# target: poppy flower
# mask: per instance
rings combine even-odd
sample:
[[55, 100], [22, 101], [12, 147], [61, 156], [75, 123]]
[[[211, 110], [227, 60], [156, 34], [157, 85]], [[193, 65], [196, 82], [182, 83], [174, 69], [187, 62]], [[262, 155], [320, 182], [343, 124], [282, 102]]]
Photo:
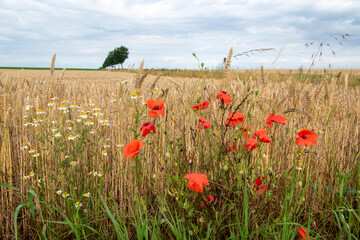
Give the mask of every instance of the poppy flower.
[[153, 133], [156, 133], [155, 127], [153, 123], [149, 122], [145, 122], [147, 123], [144, 123], [140, 129], [141, 132], [142, 130], [142, 137], [144, 137], [153, 131]]
[[262, 184], [262, 179], [263, 181], [264, 177], [257, 177], [259, 178], [255, 179], [254, 186], [259, 195], [262, 195], [266, 189], [266, 185]]
[[243, 130], [243, 138], [246, 139], [248, 134], [247, 131], [249, 131], [253, 128], [250, 126], [243, 126], [239, 129]]
[[311, 131], [307, 129], [301, 129], [303, 130], [299, 131], [297, 135], [298, 135], [297, 139], [295, 140], [295, 144], [298, 145], [302, 145], [306, 147], [311, 145], [315, 145], [317, 143], [318, 137], [317, 133]]
[[255, 137], [251, 137], [250, 139], [249, 137], [244, 145], [246, 148], [248, 152], [253, 149], [256, 149], [258, 144]]
[[143, 148], [144, 145], [141, 140], [137, 139], [135, 139], [124, 147], [123, 156], [123, 157], [128, 158], [132, 158], [136, 157], [139, 153], [139, 149]]
[[231, 97], [229, 93], [228, 95], [227, 92], [223, 91], [221, 91], [217, 94], [216, 99], [217, 99], [221, 101], [223, 103], [229, 105], [231, 101]]
[[242, 124], [245, 117], [244, 115], [236, 112], [231, 112], [228, 116], [226, 120], [226, 126], [237, 126], [238, 124]]
[[147, 100], [146, 104], [151, 110], [149, 112], [149, 117], [155, 118], [160, 115], [163, 116], [165, 112], [164, 111], [165, 107], [163, 106], [165, 102], [165, 99], [164, 101], [158, 100], [156, 101], [152, 99], [148, 99], [150, 100]]
[[271, 140], [268, 136], [265, 128], [263, 128], [259, 129], [260, 130], [254, 132], [254, 136], [258, 138], [260, 142], [268, 143], [272, 144], [271, 141]]
[[204, 185], [208, 186], [209, 184], [208, 179], [207, 181], [207, 176], [206, 174], [192, 173], [190, 174], [185, 175], [185, 178], [189, 179], [187, 186], [190, 190], [192, 190], [196, 192], [203, 192], [203, 189]]
[[299, 234], [301, 239], [304, 240], [310, 240], [311, 238], [309, 235], [307, 239], [306, 238], [307, 234], [307, 230], [302, 227], [298, 227], [297, 229], [298, 233]]
[[211, 127], [211, 123], [205, 120], [205, 118], [202, 118], [200, 117], [198, 118], [199, 122], [198, 128], [201, 130], [202, 129], [210, 129]]
[[207, 198], [209, 202], [204, 202], [205, 203], [200, 204], [200, 207], [204, 207], [209, 204], [210, 201], [210, 203], [214, 203], [215, 201], [214, 197], [210, 195], [208, 195]]
[[226, 150], [229, 152], [234, 152], [236, 148], [236, 143], [233, 141], [229, 142], [227, 142], [226, 145]]
[[286, 118], [280, 115], [274, 115], [272, 112], [268, 117], [266, 121], [266, 123], [269, 129], [271, 129], [272, 123], [273, 122], [279, 123], [285, 125], [285, 121], [287, 120]]
[[210, 103], [211, 102], [205, 101], [201, 101], [200, 103], [196, 105], [191, 108], [192, 110], [196, 110], [197, 111], [207, 109]]

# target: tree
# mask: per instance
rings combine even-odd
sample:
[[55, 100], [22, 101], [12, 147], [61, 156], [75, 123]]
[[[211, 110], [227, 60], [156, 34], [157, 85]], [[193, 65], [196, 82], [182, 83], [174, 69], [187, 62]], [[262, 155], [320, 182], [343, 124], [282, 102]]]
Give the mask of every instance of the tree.
[[127, 59], [129, 54], [128, 50], [129, 49], [124, 46], [120, 46], [122, 47], [118, 47], [108, 53], [108, 55], [104, 62], [102, 67], [104, 68], [120, 64], [121, 66], [121, 68], [123, 68], [123, 64], [126, 59]]

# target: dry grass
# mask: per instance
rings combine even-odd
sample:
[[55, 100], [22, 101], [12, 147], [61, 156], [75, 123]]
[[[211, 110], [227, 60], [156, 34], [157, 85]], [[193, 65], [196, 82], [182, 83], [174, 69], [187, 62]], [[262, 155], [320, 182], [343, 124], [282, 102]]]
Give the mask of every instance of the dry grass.
[[[68, 115], [61, 116], [57, 108], [64, 99], [68, 100], [68, 104], [76, 104], [89, 110], [96, 106], [102, 108], [103, 118], [109, 120], [111, 126], [107, 127], [102, 126], [93, 118], [95, 135], [86, 142], [86, 150], [82, 153], [79, 168], [85, 173], [95, 170], [104, 172], [102, 192], [112, 193], [111, 198], [120, 204], [127, 202], [129, 194], [135, 190], [145, 197], [165, 193], [168, 189], [168, 174], [175, 175], [172, 171], [174, 162], [169, 155], [169, 143], [181, 142], [181, 153], [179, 153], [179, 162], [193, 162], [187, 168], [187, 172], [197, 172], [204, 159], [196, 149], [209, 147], [209, 140], [200, 141], [193, 135], [197, 125], [195, 113], [188, 109], [196, 103], [196, 99], [200, 97], [211, 102], [208, 112], [209, 117], [212, 122], [221, 117], [215, 97], [223, 83], [220, 79], [198, 79], [173, 77], [159, 77], [150, 74], [143, 78], [135, 73], [104, 71], [54, 71], [52, 78], [48, 71], [34, 70], [1, 70], [0, 81], [0, 130], [1, 138], [0, 182], [19, 188], [21, 193], [25, 193], [29, 188], [29, 184], [22, 177], [34, 170], [39, 176], [41, 171], [47, 189], [57, 190], [62, 187], [66, 188], [65, 174], [58, 169], [61, 163], [69, 153], [65, 150], [54, 157], [50, 149], [57, 146], [45, 144], [35, 137], [41, 127], [37, 128], [24, 126], [26, 121], [33, 121], [31, 113], [25, 111], [25, 105], [31, 105], [46, 112], [41, 118], [48, 124], [53, 118], [59, 121], [69, 119], [76, 122], [77, 113], [73, 108]], [[234, 101], [240, 103], [250, 89], [259, 93], [240, 107], [238, 111], [244, 114], [251, 113], [251, 119], [247, 118], [244, 124], [257, 129], [265, 126], [265, 119], [272, 111], [287, 117], [286, 127], [276, 126], [269, 131], [269, 136], [274, 139], [272, 145], [261, 145], [261, 151], [254, 152], [252, 156], [254, 169], [253, 175], [266, 175], [271, 176], [270, 190], [274, 197], [268, 204], [269, 211], [279, 211], [275, 203], [281, 201], [282, 182], [287, 181], [283, 176], [284, 172], [294, 166], [299, 149], [293, 142], [296, 137], [296, 131], [304, 127], [315, 130], [319, 135], [319, 141], [304, 160], [306, 168], [306, 178], [318, 184], [317, 191], [307, 191], [302, 206], [306, 209], [321, 212], [326, 202], [320, 196], [330, 196], [326, 186], [336, 189], [336, 174], [355, 171], [356, 155], [360, 149], [360, 86], [349, 88], [346, 70], [338, 79], [334, 76], [328, 83], [325, 75], [320, 75], [319, 84], [298, 82], [292, 78], [289, 72], [282, 71], [269, 77], [268, 70], [261, 74], [247, 71], [240, 77], [227, 80], [226, 87], [228, 92], [235, 95]], [[142, 155], [146, 162], [141, 168], [142, 176], [133, 176], [132, 168], [135, 163], [122, 157], [122, 149], [115, 146], [120, 143], [125, 144], [133, 140], [134, 134], [131, 129], [134, 124], [135, 105], [139, 106], [152, 96], [166, 101], [166, 115], [156, 120], [160, 126], [156, 138], [149, 138]], [[22, 200], [18, 192], [1, 188], [0, 193], [1, 198], [0, 211], [3, 220], [0, 229], [0, 237], [4, 237], [14, 235], [13, 216], [14, 209]], [[23, 213], [19, 225], [24, 236], [31, 231], [28, 213]], [[136, 89], [127, 85], [135, 84], [137, 78], [141, 94], [136, 101], [130, 99], [131, 89]], [[40, 153], [40, 157], [35, 159], [20, 150], [25, 145], [35, 149]], [[149, 193], [148, 185], [136, 185], [135, 177], [156, 187]], [[43, 192], [43, 198], [50, 202], [55, 202], [53, 192]], [[54, 107], [47, 107], [51, 97], [59, 97]], [[100, 155], [104, 144], [110, 145], [107, 156]], [[360, 180], [352, 180], [349, 187], [357, 188]], [[139, 121], [142, 123], [150, 120], [148, 116], [141, 115]], [[154, 85], [161, 90], [159, 95], [153, 96]], [[119, 80], [129, 80], [129, 84], [115, 85]], [[324, 226], [312, 225], [314, 231]], [[359, 71], [351, 71], [351, 74], [359, 75]], [[50, 140], [51, 144], [56, 144], [55, 140]], [[49, 126], [44, 123], [44, 129]], [[337, 85], [340, 81], [345, 84]], [[27, 115], [29, 120], [23, 118]]]

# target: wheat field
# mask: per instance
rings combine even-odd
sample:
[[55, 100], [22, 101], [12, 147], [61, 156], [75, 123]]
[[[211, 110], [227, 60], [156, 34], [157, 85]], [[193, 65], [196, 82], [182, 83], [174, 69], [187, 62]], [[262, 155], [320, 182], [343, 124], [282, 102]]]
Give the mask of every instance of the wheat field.
[[[216, 79], [206, 74], [197, 78], [159, 75], [144, 70], [142, 65], [136, 72], [114, 71], [90, 71], [0, 70], [0, 134], [1, 144], [0, 176], [1, 218], [0, 239], [128, 239], [298, 239], [297, 227], [304, 226], [313, 239], [358, 239], [360, 228], [360, 208], [359, 204], [360, 176], [359, 152], [360, 148], [360, 87], [349, 83], [349, 79], [356, 79], [358, 71], [335, 71], [328, 73], [317, 72], [317, 82], [298, 79], [294, 71], [262, 70], [242, 71], [240, 76], [236, 71], [225, 70], [224, 78]], [[224, 127], [225, 119], [231, 110], [241, 113], [245, 116], [242, 126], [251, 126], [253, 131], [266, 127], [266, 120], [270, 112], [287, 118], [285, 125], [275, 124], [267, 132], [273, 144], [260, 143], [255, 150], [247, 151], [243, 146], [243, 130], [239, 127]], [[187, 188], [185, 175], [191, 173], [206, 173], [210, 183], [204, 194], [196, 193]], [[294, 144], [298, 132], [302, 127], [314, 131], [318, 136], [317, 145], [304, 148]], [[156, 118], [148, 117], [147, 99], [165, 100], [165, 114]], [[140, 139], [145, 145], [136, 158], [123, 158], [123, 147], [135, 139]], [[226, 90], [233, 100], [229, 106], [221, 105], [216, 97], [220, 90]], [[157, 132], [141, 138], [140, 126], [152, 121]], [[259, 196], [254, 188], [254, 181], [262, 175], [267, 190]], [[203, 117], [212, 124], [210, 131], [198, 130], [198, 117]], [[209, 107], [201, 112], [190, 109], [201, 101], [210, 101]], [[208, 194], [214, 196], [215, 202], [205, 207], [199, 207]], [[226, 142], [234, 142], [235, 152], [223, 151]]]

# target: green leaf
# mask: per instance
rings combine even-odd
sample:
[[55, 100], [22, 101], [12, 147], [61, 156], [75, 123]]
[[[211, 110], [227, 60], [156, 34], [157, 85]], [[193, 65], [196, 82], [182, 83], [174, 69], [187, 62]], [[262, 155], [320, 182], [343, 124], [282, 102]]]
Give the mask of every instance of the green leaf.
[[20, 190], [16, 188], [7, 184], [0, 182], [0, 186], [3, 187], [4, 187], [15, 190]]
[[202, 97], [199, 97], [197, 100], [198, 105], [201, 101]]

